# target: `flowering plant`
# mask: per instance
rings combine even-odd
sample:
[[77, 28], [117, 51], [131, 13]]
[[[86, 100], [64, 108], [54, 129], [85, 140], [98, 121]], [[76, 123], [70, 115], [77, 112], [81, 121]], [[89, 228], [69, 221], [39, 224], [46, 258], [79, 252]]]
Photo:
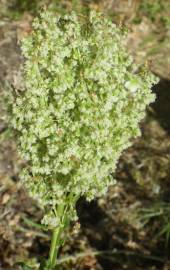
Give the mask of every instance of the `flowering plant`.
[[78, 199], [83, 195], [89, 200], [106, 193], [108, 185], [113, 183], [111, 173], [115, 171], [116, 165], [123, 150], [131, 144], [131, 140], [140, 134], [139, 123], [144, 116], [146, 106], [156, 98], [150, 89], [156, 81], [155, 77], [143, 68], [140, 70], [133, 62], [132, 57], [128, 54], [126, 46], [126, 33], [102, 15], [91, 12], [88, 18], [71, 13], [71, 15], [57, 16], [49, 11], [45, 11], [33, 22], [33, 33], [23, 41], [22, 48], [25, 59], [25, 85], [26, 91], [16, 99], [13, 109], [14, 118], [13, 125], [20, 135], [19, 140], [20, 151], [24, 159], [28, 161], [28, 166], [22, 171], [22, 179], [31, 196], [37, 200], [44, 210], [44, 217], [42, 221], [48, 228], [53, 230], [53, 235], [49, 261], [50, 269], [54, 266], [62, 231], [69, 221], [76, 218], [75, 205]]

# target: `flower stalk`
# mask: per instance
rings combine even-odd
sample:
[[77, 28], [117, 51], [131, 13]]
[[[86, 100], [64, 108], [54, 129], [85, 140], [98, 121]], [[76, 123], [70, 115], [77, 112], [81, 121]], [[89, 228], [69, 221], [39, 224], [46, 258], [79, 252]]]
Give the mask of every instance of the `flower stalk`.
[[61, 234], [61, 229], [60, 227], [55, 229], [54, 229], [52, 233], [51, 245], [50, 249], [49, 260], [50, 265], [49, 270], [54, 268], [55, 264], [56, 266], [58, 251], [59, 247], [59, 243]]

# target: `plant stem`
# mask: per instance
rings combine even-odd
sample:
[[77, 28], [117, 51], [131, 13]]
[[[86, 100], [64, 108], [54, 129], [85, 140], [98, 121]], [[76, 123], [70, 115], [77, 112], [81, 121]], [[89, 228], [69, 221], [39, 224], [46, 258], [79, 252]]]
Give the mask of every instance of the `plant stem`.
[[52, 236], [50, 249], [49, 258], [49, 263], [48, 270], [53, 270], [57, 263], [58, 250], [62, 244], [61, 238], [63, 232], [69, 224], [67, 215], [69, 211], [69, 207], [71, 203], [74, 204], [75, 204], [77, 200], [76, 196], [75, 199], [72, 194], [68, 194], [70, 195], [65, 199], [65, 203], [61, 205], [58, 206], [57, 210], [55, 210], [55, 214], [60, 220], [58, 227], [54, 228], [52, 232]]
[[65, 220], [66, 213], [64, 205], [65, 204], [61, 205], [60, 205], [57, 210], [57, 214], [60, 219], [60, 223], [57, 227], [53, 229], [51, 243], [49, 257], [49, 270], [52, 270], [56, 264], [57, 257], [59, 248], [60, 247], [61, 235], [63, 231], [65, 226], [64, 225], [63, 221]]
[[56, 228], [53, 230], [51, 242], [50, 253], [49, 257], [50, 265], [50, 269], [53, 269], [54, 265], [55, 266], [58, 253], [59, 245], [60, 238], [61, 234], [61, 227], [57, 227], [59, 228]]

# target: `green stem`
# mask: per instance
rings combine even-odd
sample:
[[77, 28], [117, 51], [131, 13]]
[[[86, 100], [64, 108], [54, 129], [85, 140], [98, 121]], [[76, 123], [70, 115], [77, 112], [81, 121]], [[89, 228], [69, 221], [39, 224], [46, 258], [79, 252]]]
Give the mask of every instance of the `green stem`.
[[56, 212], [55, 210], [55, 215], [59, 217], [60, 218], [60, 222], [59, 226], [53, 229], [51, 243], [49, 257], [49, 270], [53, 270], [56, 265], [58, 253], [61, 243], [61, 239], [62, 233], [68, 225], [67, 219], [68, 219], [67, 215], [69, 211], [69, 208], [72, 202], [73, 205], [73, 200], [75, 205], [77, 198], [73, 198], [72, 194], [70, 194], [68, 198], [66, 198], [65, 202], [63, 205], [59, 205], [59, 206]]
[[50, 252], [49, 258], [50, 264], [50, 269], [53, 269], [56, 263], [57, 256], [58, 254], [59, 244], [61, 233], [61, 227], [57, 227], [59, 228], [54, 229], [52, 235], [51, 243]]
[[60, 223], [57, 227], [53, 229], [51, 243], [49, 257], [49, 270], [52, 270], [56, 264], [56, 263], [58, 252], [60, 245], [61, 236], [63, 229], [64, 231], [63, 224], [63, 219], [66, 213], [65, 214], [65, 209], [64, 205], [60, 205], [56, 214], [58, 214], [58, 216], [60, 219]]

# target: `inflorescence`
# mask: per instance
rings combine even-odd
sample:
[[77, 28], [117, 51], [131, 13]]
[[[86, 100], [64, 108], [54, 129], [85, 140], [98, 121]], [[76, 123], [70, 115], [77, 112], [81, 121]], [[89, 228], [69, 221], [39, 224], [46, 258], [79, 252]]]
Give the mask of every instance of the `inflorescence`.
[[[113, 179], [111, 175], [115, 170], [119, 158], [123, 150], [130, 146], [132, 139], [140, 135], [139, 122], [144, 117], [146, 107], [149, 103], [154, 101], [155, 97], [151, 90], [152, 85], [158, 80], [144, 68], [140, 69], [135, 65], [132, 58], [127, 52], [126, 35], [123, 30], [102, 15], [91, 12], [88, 19], [73, 13], [71, 15], [59, 16], [49, 11], [45, 11], [34, 21], [32, 34], [23, 41], [22, 49], [25, 59], [25, 85], [26, 91], [17, 98], [13, 108], [14, 117], [13, 124], [20, 136], [19, 143], [22, 156], [29, 163], [22, 173], [22, 178], [31, 196], [39, 201], [40, 205], [44, 208], [45, 214], [42, 222], [47, 225], [55, 227], [59, 221], [55, 212], [56, 206], [61, 205], [69, 193], [71, 202], [83, 195], [90, 200], [105, 193], [109, 185], [113, 183]], [[74, 204], [70, 209], [70, 218], [74, 218]]]

